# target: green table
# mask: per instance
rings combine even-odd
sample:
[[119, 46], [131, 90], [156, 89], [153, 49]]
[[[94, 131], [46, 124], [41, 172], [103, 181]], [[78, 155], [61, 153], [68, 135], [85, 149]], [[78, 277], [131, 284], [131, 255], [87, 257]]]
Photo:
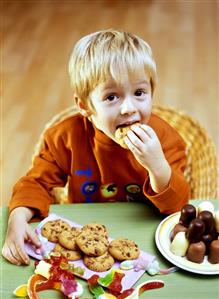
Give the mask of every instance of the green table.
[[[126, 237], [132, 239], [139, 245], [141, 249], [151, 254], [156, 255], [161, 267], [166, 268], [173, 266], [158, 252], [155, 244], [154, 237], [157, 226], [164, 217], [145, 204], [137, 203], [104, 203], [102, 204], [90, 204], [58, 205], [52, 205], [50, 211], [80, 224], [84, 224], [95, 221], [105, 224], [107, 226], [110, 236], [114, 238], [121, 237]], [[143, 293], [140, 298], [169, 299], [209, 299], [214, 299], [219, 298], [219, 284], [218, 275], [204, 275], [191, 273], [183, 270], [167, 275], [159, 275], [152, 277], [145, 273], [137, 283], [137, 285], [146, 280], [155, 279], [162, 279], [165, 283], [165, 287], [161, 289], [156, 289]], [[1, 299], [15, 298], [13, 291], [16, 287], [27, 282], [28, 278], [33, 274], [33, 267], [34, 259], [29, 266], [18, 266], [12, 265], [1, 257]], [[51, 290], [39, 293], [40, 298], [54, 299], [57, 298], [65, 298], [62, 294], [56, 291]], [[1, 231], [3, 239], [4, 239], [8, 214], [6, 208], [2, 208]], [[87, 289], [85, 282], [82, 281], [85, 291], [82, 298], [93, 298]], [[216, 209], [219, 209], [219, 200], [213, 200]], [[200, 201], [195, 200], [191, 202], [196, 206]], [[32, 226], [35, 227], [38, 223], [33, 223]]]

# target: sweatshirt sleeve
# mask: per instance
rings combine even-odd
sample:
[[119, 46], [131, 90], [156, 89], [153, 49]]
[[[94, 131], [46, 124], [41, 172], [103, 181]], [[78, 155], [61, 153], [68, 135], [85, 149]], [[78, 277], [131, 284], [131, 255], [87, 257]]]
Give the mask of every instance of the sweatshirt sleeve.
[[184, 173], [187, 161], [186, 157], [185, 148], [185, 144], [183, 140], [179, 134], [171, 127], [167, 123], [160, 119], [158, 122], [163, 122], [161, 127], [153, 124], [153, 121], [151, 125], [157, 134], [162, 146], [163, 151], [166, 158], [171, 168], [172, 172], [169, 184], [166, 189], [162, 192], [158, 194], [154, 193], [150, 185], [149, 176], [144, 184], [143, 188], [145, 196], [159, 209], [161, 213], [170, 214], [180, 210], [184, 205], [188, 202], [190, 194], [190, 190], [189, 185], [185, 178]]
[[22, 177], [14, 186], [11, 200], [9, 204], [9, 210], [10, 212], [17, 207], [23, 206], [36, 209], [39, 216], [46, 217], [48, 214], [50, 204], [53, 203], [53, 198], [50, 191], [55, 187], [64, 187], [67, 181], [68, 173], [68, 167], [67, 162], [68, 153], [62, 136], [53, 130], [48, 130], [45, 135], [44, 146], [39, 155], [35, 157], [32, 167], [25, 176]]

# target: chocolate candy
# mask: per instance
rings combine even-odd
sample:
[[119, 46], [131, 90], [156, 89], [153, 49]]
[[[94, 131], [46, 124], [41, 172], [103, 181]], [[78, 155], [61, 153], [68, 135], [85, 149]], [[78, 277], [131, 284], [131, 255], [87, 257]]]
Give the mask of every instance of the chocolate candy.
[[195, 243], [201, 241], [203, 235], [205, 230], [205, 226], [204, 222], [200, 219], [197, 218], [192, 220], [188, 228], [187, 234], [186, 235], [190, 243]]
[[211, 242], [209, 250], [208, 261], [213, 264], [219, 263], [219, 240], [215, 240]]
[[206, 249], [205, 243], [201, 241], [199, 242], [190, 244], [189, 248], [188, 249], [187, 254], [186, 256], [188, 260], [197, 263], [201, 263], [203, 262]]
[[219, 239], [218, 238], [219, 236], [218, 235], [216, 231], [216, 230], [215, 226], [211, 232], [210, 231], [210, 235], [211, 235], [213, 240]]
[[201, 219], [205, 224], [205, 232], [203, 233], [207, 234], [210, 234], [215, 228], [215, 221], [213, 215], [210, 211], [203, 211], [198, 214], [198, 219]]
[[206, 248], [206, 254], [210, 253], [209, 252], [210, 245], [213, 240], [213, 236], [209, 234], [204, 235], [202, 236], [202, 240], [205, 244]]
[[193, 205], [189, 204], [188, 204], [184, 206], [181, 211], [180, 220], [179, 218], [179, 223], [186, 227], [188, 227], [191, 221], [195, 218], [196, 218], [196, 209]]
[[179, 223], [177, 223], [174, 227], [171, 233], [171, 241], [172, 241], [177, 233], [182, 232], [187, 232], [187, 228]]

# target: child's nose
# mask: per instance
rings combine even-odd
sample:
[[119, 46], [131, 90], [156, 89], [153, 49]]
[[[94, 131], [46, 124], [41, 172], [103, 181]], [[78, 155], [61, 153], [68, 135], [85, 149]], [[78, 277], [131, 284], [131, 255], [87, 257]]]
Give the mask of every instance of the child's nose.
[[132, 113], [136, 112], [136, 108], [133, 102], [133, 101], [132, 97], [128, 97], [124, 98], [124, 99], [121, 106], [121, 114], [134, 114]]

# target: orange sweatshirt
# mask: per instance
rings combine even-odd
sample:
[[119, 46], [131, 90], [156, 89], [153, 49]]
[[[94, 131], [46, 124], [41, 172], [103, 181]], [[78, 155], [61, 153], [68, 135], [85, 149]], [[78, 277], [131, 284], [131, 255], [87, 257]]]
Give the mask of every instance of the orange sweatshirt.
[[178, 133], [163, 120], [156, 115], [152, 114], [149, 124], [155, 131], [161, 143], [166, 158], [171, 166], [172, 174], [169, 185], [163, 192], [156, 194], [151, 190], [148, 173], [137, 161], [129, 150], [124, 149], [100, 131], [94, 127], [88, 119], [77, 114], [48, 129], [45, 134], [45, 138], [44, 147], [35, 159], [33, 166], [26, 175], [19, 180], [14, 187], [11, 201], [9, 207], [10, 211], [16, 207], [23, 206], [37, 209], [42, 217], [47, 217], [50, 204], [53, 203], [53, 198], [50, 192], [53, 187], [64, 187], [67, 181], [69, 185], [69, 203], [84, 203], [101, 202], [124, 201], [150, 201], [163, 213], [169, 214], [180, 210], [183, 205], [187, 203], [189, 196], [189, 187], [183, 175], [183, 172], [186, 164], [185, 145]]

